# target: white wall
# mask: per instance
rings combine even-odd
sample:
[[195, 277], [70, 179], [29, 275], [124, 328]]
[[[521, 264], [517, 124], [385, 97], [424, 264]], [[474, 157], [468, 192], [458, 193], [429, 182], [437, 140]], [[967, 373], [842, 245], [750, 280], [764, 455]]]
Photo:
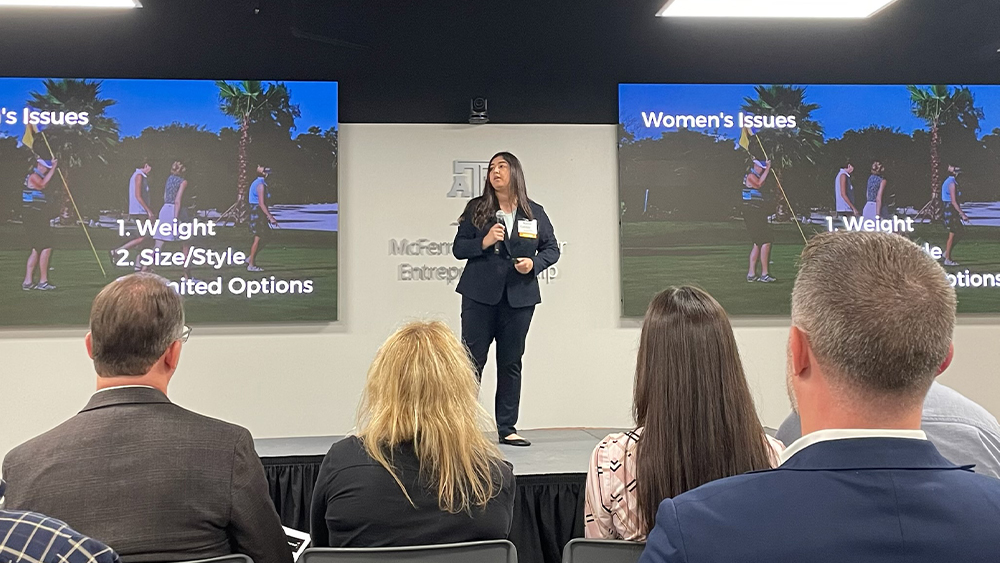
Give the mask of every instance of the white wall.
[[[553, 126], [343, 125], [341, 130], [340, 227], [340, 325], [328, 327], [195, 328], [171, 388], [171, 398], [186, 407], [249, 427], [256, 437], [324, 435], [349, 432], [367, 367], [381, 341], [404, 319], [428, 316], [444, 319], [458, 331], [460, 298], [445, 281], [398, 281], [398, 265], [462, 266], [450, 256], [389, 256], [390, 239], [452, 241], [455, 220], [468, 200], [446, 197], [454, 181], [454, 160], [485, 161], [496, 151], [510, 150], [523, 161], [531, 197], [547, 208], [559, 240], [567, 243], [555, 280], [542, 284], [543, 302], [536, 310], [525, 355], [520, 427], [587, 426], [624, 426], [630, 422], [631, 385], [638, 330], [636, 323], [620, 320], [615, 126]], [[83, 347], [81, 331], [0, 333], [3, 421], [0, 425], [0, 453], [70, 417], [85, 404], [93, 387], [93, 375]], [[764, 424], [777, 427], [789, 408], [784, 388], [784, 341], [788, 325], [737, 320], [737, 335]], [[994, 376], [1000, 361], [1000, 325], [961, 325], [956, 333], [957, 360], [942, 380], [1000, 414], [1000, 384]], [[484, 377], [483, 401], [492, 410], [492, 360]]]

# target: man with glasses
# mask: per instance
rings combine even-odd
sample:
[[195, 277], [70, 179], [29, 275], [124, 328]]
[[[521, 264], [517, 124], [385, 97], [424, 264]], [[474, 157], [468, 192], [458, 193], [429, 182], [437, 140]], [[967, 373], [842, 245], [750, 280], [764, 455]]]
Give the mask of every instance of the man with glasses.
[[55, 428], [13, 449], [3, 461], [3, 474], [8, 484], [6, 509], [37, 511], [71, 524], [76, 530], [114, 547], [124, 561], [184, 561], [242, 552], [258, 563], [291, 563], [292, 559], [280, 522], [269, 495], [264, 472], [248, 430], [186, 410], [168, 400], [167, 391], [191, 329], [185, 325], [181, 297], [158, 275], [139, 273], [120, 278], [103, 289], [94, 301], [85, 343], [97, 373], [97, 391], [80, 413]]

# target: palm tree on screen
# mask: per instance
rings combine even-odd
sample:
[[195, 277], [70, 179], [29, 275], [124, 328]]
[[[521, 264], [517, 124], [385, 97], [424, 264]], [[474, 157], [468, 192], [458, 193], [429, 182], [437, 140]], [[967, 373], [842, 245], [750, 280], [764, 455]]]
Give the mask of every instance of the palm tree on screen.
[[[806, 87], [779, 85], [756, 85], [755, 90], [756, 97], [745, 97], [741, 109], [746, 113], [763, 116], [795, 116], [796, 128], [772, 128], [759, 131], [747, 149], [754, 154], [763, 152], [762, 156], [771, 160], [774, 168], [773, 174], [781, 187], [782, 196], [776, 211], [781, 218], [792, 211], [784, 206], [791, 203], [785, 198], [795, 199], [794, 194], [784, 192], [790, 186], [780, 184], [788, 171], [817, 165], [824, 143], [824, 127], [811, 116], [820, 106], [814, 103], [807, 103]], [[801, 183], [803, 175], [795, 175]]]
[[248, 150], [251, 140], [251, 127], [259, 123], [268, 122], [289, 131], [294, 128], [294, 119], [300, 115], [298, 107], [290, 103], [290, 94], [287, 87], [280, 83], [265, 84], [260, 81], [244, 81], [236, 82], [216, 81], [216, 85], [219, 89], [220, 110], [225, 114], [234, 118], [239, 132], [237, 198], [232, 207], [223, 214], [223, 219], [230, 219], [238, 223], [245, 222], [247, 215], [246, 192], [249, 186], [249, 172]]
[[[754, 115], [771, 116], [794, 116], [796, 120], [796, 128], [770, 129], [762, 130], [758, 135], [775, 167], [785, 170], [807, 163], [816, 165], [824, 140], [824, 130], [821, 124], [812, 117], [812, 113], [821, 107], [817, 104], [806, 102], [806, 87], [778, 85], [757, 85], [755, 88], [756, 98], [745, 97], [742, 107], [743, 111]], [[754, 152], [754, 142], [749, 149]]]
[[968, 87], [960, 87], [953, 90], [944, 85], [935, 85], [924, 88], [908, 84], [907, 89], [910, 95], [911, 112], [917, 117], [924, 120], [929, 125], [930, 133], [931, 184], [931, 200], [917, 213], [917, 218], [940, 219], [943, 209], [941, 194], [940, 170], [941, 162], [939, 151], [941, 143], [940, 136], [940, 128], [947, 124], [956, 122], [967, 128], [977, 131], [984, 116], [983, 110], [975, 106], [974, 96]]
[[[47, 79], [42, 82], [43, 90], [29, 92], [26, 105], [38, 111], [88, 113], [87, 125], [61, 126], [50, 126], [35, 137], [32, 149], [45, 158], [56, 158], [60, 160], [59, 168], [67, 177], [71, 175], [79, 181], [92, 183], [96, 182], [102, 168], [108, 164], [120, 142], [119, 121], [107, 115], [107, 110], [118, 102], [112, 99], [102, 97], [102, 81], [72, 79]], [[70, 215], [65, 200], [60, 215], [65, 218]]]
[[[88, 113], [89, 124], [80, 126], [53, 127], [44, 131], [55, 156], [71, 166], [80, 166], [83, 161], [94, 159], [106, 164], [110, 155], [120, 140], [119, 124], [116, 119], [106, 116], [107, 109], [117, 103], [115, 100], [101, 97], [101, 82], [71, 79], [48, 79], [43, 81], [44, 91], [30, 91], [26, 105], [39, 111]], [[41, 151], [40, 142], [34, 147]]]

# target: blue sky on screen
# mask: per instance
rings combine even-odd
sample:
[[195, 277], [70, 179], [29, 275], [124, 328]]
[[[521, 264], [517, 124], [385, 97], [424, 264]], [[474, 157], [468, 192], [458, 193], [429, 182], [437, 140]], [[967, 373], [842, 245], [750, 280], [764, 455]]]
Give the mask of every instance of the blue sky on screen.
[[[102, 96], [116, 100], [116, 104], [109, 108], [108, 114], [119, 120], [122, 136], [138, 136], [144, 128], [168, 125], [174, 122], [204, 126], [215, 133], [225, 127], [235, 127], [234, 121], [219, 110], [218, 89], [212, 80], [170, 80], [104, 79], [102, 87]], [[296, 133], [303, 133], [314, 124], [324, 130], [338, 126], [338, 84], [334, 82], [306, 82], [284, 81], [290, 92], [291, 102], [300, 106], [301, 117], [296, 120], [297, 128]], [[0, 78], [0, 107], [21, 110], [29, 98], [29, 92], [43, 90], [42, 79]], [[0, 136], [21, 136], [24, 128], [22, 124], [12, 125], [0, 124]]]
[[[911, 114], [909, 95], [904, 85], [808, 85], [806, 91], [806, 102], [821, 105], [812, 115], [824, 126], [826, 138], [840, 138], [846, 130], [865, 128], [874, 125], [897, 128], [905, 133], [927, 128], [924, 122]], [[754, 85], [620, 84], [619, 89], [619, 122], [627, 125], [637, 138], [659, 137], [667, 128], [646, 128], [641, 112], [663, 112], [670, 115], [717, 115], [722, 112], [735, 116], [740, 112], [744, 97], [755, 97]], [[981, 135], [990, 133], [994, 128], [1000, 128], [1000, 86], [971, 86], [976, 105], [983, 108], [986, 117], [981, 122]], [[739, 138], [739, 128], [724, 129], [719, 132], [727, 138]]]

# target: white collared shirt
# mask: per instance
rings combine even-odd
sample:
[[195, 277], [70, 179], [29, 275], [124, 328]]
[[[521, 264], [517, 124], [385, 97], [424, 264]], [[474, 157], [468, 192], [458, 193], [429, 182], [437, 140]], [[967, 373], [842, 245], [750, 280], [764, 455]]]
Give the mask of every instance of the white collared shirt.
[[844, 439], [863, 438], [898, 438], [926, 440], [926, 434], [921, 430], [877, 429], [823, 429], [803, 436], [787, 447], [779, 456], [779, 465], [783, 464], [795, 454], [809, 446], [820, 442]]
[[94, 394], [106, 391], [113, 390], [129, 388], [143, 388], [154, 389], [156, 388], [148, 385], [121, 385], [119, 386], [109, 387], [97, 390]]

